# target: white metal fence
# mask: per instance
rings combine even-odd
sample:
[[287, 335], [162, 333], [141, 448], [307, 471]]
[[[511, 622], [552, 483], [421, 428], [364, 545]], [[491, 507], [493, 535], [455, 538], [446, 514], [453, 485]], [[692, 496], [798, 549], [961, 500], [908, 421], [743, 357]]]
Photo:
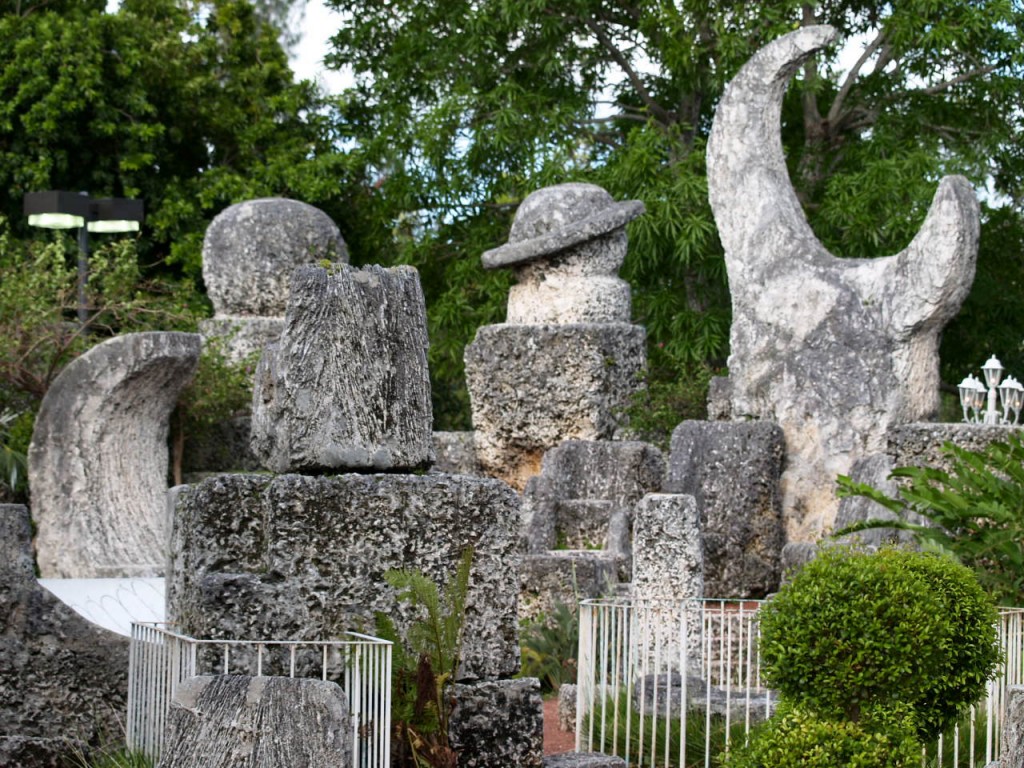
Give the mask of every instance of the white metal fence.
[[292, 677], [313, 677], [338, 683], [347, 696], [351, 721], [353, 750], [351, 768], [388, 768], [390, 761], [391, 660], [392, 646], [390, 642], [359, 633], [345, 633], [345, 639], [318, 641], [201, 640], [175, 633], [162, 624], [133, 623], [130, 648], [127, 726], [127, 744], [130, 749], [141, 751], [156, 762], [160, 754], [170, 702], [180, 683], [189, 677], [204, 674], [282, 675]]
[[[744, 739], [752, 727], [772, 714], [778, 696], [763, 686], [758, 649], [757, 601], [694, 600], [688, 601], [663, 601], [612, 598], [586, 601], [580, 607], [576, 740], [576, 751], [597, 751], [624, 757], [629, 766], [716, 766], [719, 756]], [[921, 764], [927, 768], [979, 768], [998, 758], [1007, 687], [1024, 683], [1024, 609], [1001, 609], [998, 631], [1005, 660], [996, 679], [989, 684], [988, 693], [947, 737], [925, 750]]]

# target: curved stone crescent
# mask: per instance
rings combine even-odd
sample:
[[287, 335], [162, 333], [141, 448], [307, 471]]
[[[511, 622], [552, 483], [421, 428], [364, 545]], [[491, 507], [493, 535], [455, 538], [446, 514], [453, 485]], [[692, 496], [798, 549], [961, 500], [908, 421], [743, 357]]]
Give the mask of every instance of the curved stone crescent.
[[165, 503], [168, 463], [167, 439], [170, 416], [182, 388], [191, 380], [200, 354], [201, 336], [170, 331], [126, 334], [100, 343], [66, 366], [48, 390], [37, 416], [29, 452], [29, 480], [32, 491], [32, 512], [37, 528], [35, 543], [42, 578], [104, 578], [124, 576], [151, 577], [163, 575], [167, 553], [168, 533]]
[[787, 462], [782, 479], [783, 511], [790, 541], [814, 540], [829, 529], [838, 505], [833, 487], [836, 474], [849, 474], [853, 461], [883, 450], [889, 426], [932, 418], [938, 409], [938, 344], [942, 327], [957, 313], [973, 282], [979, 232], [978, 204], [970, 184], [962, 176], [942, 179], [920, 232], [902, 252], [881, 259], [835, 258], [816, 238], [803, 213], [787, 171], [781, 137], [781, 103], [789, 80], [807, 59], [835, 39], [835, 30], [824, 25], [800, 29], [765, 46], [748, 61], [728, 86], [717, 110], [707, 149], [709, 198], [723, 245], [733, 307], [728, 380], [719, 389], [722, 400], [715, 409], [732, 419], [764, 419], [778, 422], [785, 434]]

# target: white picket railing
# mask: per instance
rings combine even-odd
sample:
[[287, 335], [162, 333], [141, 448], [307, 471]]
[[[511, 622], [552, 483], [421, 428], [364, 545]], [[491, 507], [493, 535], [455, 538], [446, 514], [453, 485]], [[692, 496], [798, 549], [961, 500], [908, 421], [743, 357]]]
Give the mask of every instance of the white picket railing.
[[347, 696], [351, 721], [353, 750], [351, 768], [390, 768], [391, 695], [391, 642], [350, 631], [342, 640], [304, 641], [233, 640], [202, 640], [175, 633], [164, 625], [151, 623], [133, 623], [130, 648], [127, 726], [127, 744], [130, 749], [140, 751], [156, 763], [161, 752], [170, 703], [180, 683], [190, 677], [202, 674], [284, 675], [290, 677], [314, 677], [338, 683]]
[[[580, 608], [576, 737], [576, 751], [596, 751], [625, 757], [628, 766], [717, 766], [717, 755], [727, 751], [757, 723], [771, 716], [778, 696], [763, 686], [758, 649], [757, 601], [696, 600], [664, 601], [612, 598], [583, 601]], [[1007, 687], [1024, 683], [1024, 609], [1000, 609], [999, 641], [1006, 659], [983, 701], [974, 706], [950, 737], [925, 750], [921, 765], [930, 768], [980, 768], [998, 758]]]

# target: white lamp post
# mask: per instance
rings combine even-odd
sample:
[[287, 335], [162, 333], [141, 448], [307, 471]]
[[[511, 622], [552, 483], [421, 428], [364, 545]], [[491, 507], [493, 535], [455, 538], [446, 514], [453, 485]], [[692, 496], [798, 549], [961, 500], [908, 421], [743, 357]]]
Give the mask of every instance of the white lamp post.
[[[960, 400], [965, 422], [992, 424], [1017, 424], [1024, 401], [1024, 386], [1011, 375], [1001, 384], [1004, 368], [998, 359], [993, 355], [982, 367], [985, 384], [972, 375], [968, 375], [958, 386]], [[1000, 413], [998, 405], [1002, 401], [1002, 413]], [[1014, 419], [1009, 418], [1012, 410]]]

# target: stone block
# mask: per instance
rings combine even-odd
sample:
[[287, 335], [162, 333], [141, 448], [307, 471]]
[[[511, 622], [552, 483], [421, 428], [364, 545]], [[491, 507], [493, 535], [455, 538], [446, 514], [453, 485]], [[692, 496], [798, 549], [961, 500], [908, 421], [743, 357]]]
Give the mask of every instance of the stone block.
[[584, 753], [570, 752], [555, 755], [545, 756], [543, 762], [543, 768], [626, 768], [627, 764], [623, 758], [599, 753]]
[[578, 686], [576, 684], [564, 683], [558, 688], [558, 723], [560, 731], [569, 732], [574, 732], [576, 727], [577, 703]]
[[542, 762], [543, 748], [543, 708], [539, 681], [535, 677], [454, 685], [450, 691], [455, 704], [449, 722], [449, 737], [452, 746], [457, 753], [459, 768], [539, 768]]
[[301, 766], [305, 768], [335, 768], [352, 763], [352, 729], [346, 695], [336, 683], [314, 679], [226, 675], [193, 677], [181, 682], [172, 699], [159, 768], [226, 768], [243, 765], [249, 768], [280, 768], [284, 766]]
[[289, 293], [289, 279], [295, 267], [327, 260], [338, 263], [348, 262], [348, 249], [335, 223], [319, 209], [298, 201], [281, 198], [266, 198], [247, 201], [230, 206], [215, 217], [207, 229], [203, 245], [203, 279], [217, 316], [242, 315], [284, 316]]
[[431, 471], [453, 474], [480, 475], [481, 471], [476, 456], [474, 441], [474, 435], [472, 431], [460, 432], [433, 432], [433, 439], [435, 461]]
[[172, 556], [167, 587], [169, 621], [178, 622], [184, 633], [201, 638], [241, 638], [321, 639], [354, 629], [372, 630], [375, 610], [391, 615], [402, 632], [413, 617], [409, 607], [398, 602], [383, 573], [391, 569], [419, 569], [441, 586], [450, 579], [465, 548], [473, 547], [474, 555], [466, 613], [465, 640], [460, 677], [471, 680], [510, 676], [519, 669], [517, 602], [520, 555], [518, 551], [518, 497], [509, 487], [495, 480], [455, 475], [339, 475], [330, 477], [245, 475], [219, 475], [179, 491], [172, 536]]
[[931, 466], [944, 470], [951, 468], [942, 453], [943, 444], [950, 442], [961, 448], [974, 451], [982, 450], [993, 442], [1005, 442], [1011, 434], [1020, 433], [1022, 427], [961, 423], [916, 422], [894, 426], [888, 430], [886, 452], [891, 459], [893, 467], [908, 466]]
[[724, 422], [684, 421], [673, 430], [665, 491], [693, 495], [699, 509], [704, 540], [704, 579], [706, 596], [716, 598], [761, 598], [777, 589], [780, 577], [780, 557], [785, 535], [781, 504], [780, 479], [783, 464], [784, 438], [782, 430], [771, 422]]
[[388, 269], [376, 266], [355, 269], [343, 264], [335, 273], [319, 267], [299, 267], [293, 274], [285, 328], [277, 345], [266, 347], [257, 370], [253, 399], [252, 450], [272, 472], [317, 472], [333, 470], [396, 471], [424, 468], [433, 462], [432, 412], [426, 354], [427, 347], [426, 310], [417, 272], [406, 265]]
[[706, 148], [709, 198], [723, 247], [733, 310], [730, 337], [728, 416], [735, 420], [757, 419], [778, 422], [786, 436], [786, 461], [781, 488], [788, 541], [814, 541], [831, 530], [838, 510], [835, 476], [849, 473], [856, 460], [883, 451], [887, 431], [894, 425], [933, 418], [939, 405], [938, 345], [943, 328], [957, 313], [973, 282], [980, 227], [979, 204], [970, 182], [962, 177], [942, 178], [920, 231], [901, 253], [874, 259], [839, 258], [828, 252], [811, 229], [790, 180], [780, 136], [782, 105], [788, 82], [812, 56], [835, 40], [836, 29], [826, 26], [805, 26], [765, 45], [736, 73], [719, 102]]
[[617, 559], [609, 553], [589, 550], [553, 550], [543, 554], [530, 554], [523, 557], [520, 575], [519, 616], [520, 620], [536, 620], [542, 617], [550, 617], [558, 603], [575, 608], [581, 600], [609, 595], [618, 581], [617, 575], [619, 566]]
[[639, 375], [646, 364], [645, 331], [641, 326], [618, 323], [563, 325], [497, 325], [481, 327], [465, 352], [467, 386], [470, 395], [478, 458], [484, 470], [521, 490], [528, 478], [539, 473], [544, 453], [565, 440], [602, 440], [614, 437], [622, 425], [622, 412], [640, 383]]
[[90, 623], [42, 587], [35, 578], [28, 509], [20, 505], [0, 505], [0, 765], [22, 768], [48, 768], [62, 765], [68, 750], [76, 746], [87, 752], [121, 733], [127, 697], [128, 640]]
[[1024, 765], [1024, 686], [1014, 685], [1007, 688], [1006, 692], [1005, 715], [1002, 727], [1000, 764], [1006, 768], [1017, 768]]
[[153, 332], [121, 335], [99, 344], [68, 364], [51, 385], [40, 406], [29, 451], [29, 481], [32, 492], [33, 519], [37, 526], [36, 547], [40, 575], [45, 578], [101, 578], [125, 576], [162, 576], [168, 536], [163, 500], [167, 489], [169, 419], [179, 394], [191, 379], [199, 358], [201, 338], [196, 334]]
[[701, 519], [694, 496], [679, 494], [648, 494], [641, 501], [636, 510], [633, 539], [633, 594], [640, 599], [664, 599], [675, 601], [704, 597], [705, 592], [704, 583], [704, 554], [702, 546]]

